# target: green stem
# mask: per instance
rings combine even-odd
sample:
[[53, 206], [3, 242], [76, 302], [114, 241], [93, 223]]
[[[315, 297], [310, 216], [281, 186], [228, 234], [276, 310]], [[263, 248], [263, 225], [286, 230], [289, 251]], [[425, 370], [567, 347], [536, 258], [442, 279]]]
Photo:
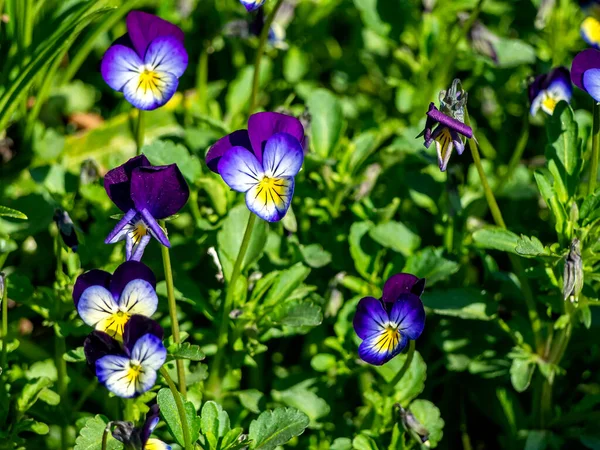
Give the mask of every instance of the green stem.
[[172, 394], [174, 398], [180, 419], [182, 427], [183, 436], [184, 440], [184, 450], [191, 450], [193, 449], [191, 441], [190, 433], [188, 425], [187, 418], [184, 406], [181, 396], [178, 391], [173, 381], [169, 375], [164, 365], [160, 370], [161, 374], [167, 383]]
[[133, 405], [133, 399], [123, 398], [123, 413], [124, 419], [125, 421], [134, 422]]
[[251, 94], [249, 108], [249, 115], [253, 113], [257, 105], [256, 105], [259, 87], [260, 77], [260, 67], [262, 59], [264, 53], [269, 32], [274, 19], [277, 12], [283, 3], [284, 0], [278, 0], [273, 9], [266, 19], [262, 30], [260, 36], [255, 60]]
[[[2, 311], [2, 349], [0, 361], [0, 367], [2, 370], [2, 374], [7, 374], [7, 356], [8, 334], [8, 309], [7, 305], [8, 301], [8, 297], [7, 293], [8, 287], [7, 285], [8, 281], [6, 277], [4, 279], [4, 291], [0, 299], [1, 303]], [[1, 276], [5, 276], [2, 273]]]
[[213, 366], [208, 384], [213, 392], [218, 384], [222, 374], [222, 362], [226, 345], [228, 341], [228, 335], [229, 315], [232, 309], [237, 280], [241, 274], [243, 261], [250, 243], [252, 233], [256, 219], [256, 214], [250, 213], [238, 255], [236, 259], [228, 286], [226, 296], [222, 306], [221, 320], [218, 335], [217, 351], [214, 359]]
[[201, 53], [200, 56], [198, 69], [196, 82], [196, 86], [198, 98], [198, 106], [200, 114], [206, 114], [208, 109], [207, 105], [208, 95], [208, 49], [204, 48]]
[[144, 144], [144, 122], [145, 114], [143, 110], [138, 110], [138, 116], [136, 128], [135, 133], [136, 141], [137, 155], [140, 155], [142, 148]]
[[592, 152], [590, 164], [590, 170], [588, 186], [588, 195], [593, 193], [595, 190], [598, 168], [600, 148], [600, 104], [594, 101], [593, 110], [593, 118], [592, 141]]
[[499, 180], [497, 186], [502, 187], [508, 180], [520, 162], [528, 141], [530, 124], [528, 115], [523, 125], [522, 131], [513, 153], [507, 167], [506, 172]]
[[57, 393], [60, 398], [59, 410], [62, 417], [60, 430], [61, 442], [61, 449], [65, 450], [68, 448], [67, 439], [67, 417], [69, 409], [66, 403], [68, 399], [67, 390], [67, 369], [66, 362], [63, 356], [66, 352], [66, 345], [65, 338], [59, 334], [58, 330], [55, 328], [55, 361], [57, 372]]
[[102, 443], [101, 450], [106, 450], [107, 448], [108, 433], [110, 432], [111, 422], [109, 422], [106, 426], [103, 432], [102, 439]]
[[[177, 311], [172, 270], [169, 251], [167, 247], [161, 245], [161, 249], [166, 285], [169, 311], [172, 327], [172, 333], [174, 343], [181, 343], [180, 336], [179, 325], [177, 315]], [[180, 391], [184, 398], [187, 396], [187, 389], [185, 375], [185, 370], [183, 364], [183, 360], [177, 358], [176, 362], [178, 381]], [[166, 223], [163, 219], [160, 223], [160, 225], [166, 232]]]
[[387, 384], [386, 389], [386, 393], [390, 393], [393, 392], [394, 387], [399, 383], [409, 368], [412, 362], [414, 355], [416, 344], [414, 340], [411, 340], [410, 343], [409, 348], [406, 359], [403, 365], [394, 378]]

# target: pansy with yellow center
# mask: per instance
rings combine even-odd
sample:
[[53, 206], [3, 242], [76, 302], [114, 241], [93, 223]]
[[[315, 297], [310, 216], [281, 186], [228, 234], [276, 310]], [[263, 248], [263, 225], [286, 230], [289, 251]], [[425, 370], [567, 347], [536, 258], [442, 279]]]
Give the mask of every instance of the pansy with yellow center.
[[536, 77], [529, 87], [529, 97], [531, 104], [530, 112], [532, 116], [536, 115], [540, 109], [549, 115], [552, 115], [557, 104], [561, 101], [570, 101], [572, 94], [572, 88], [569, 71], [566, 67], [556, 67], [547, 74], [540, 75]]
[[99, 331], [105, 332], [111, 337], [121, 341], [125, 327], [132, 315], [136, 314], [150, 317], [157, 310], [158, 298], [155, 290], [156, 282], [155, 277], [151, 270], [141, 262], [129, 261], [120, 265], [112, 275], [101, 270], [95, 270], [89, 271], [78, 277], [73, 290], [73, 296], [78, 313], [84, 322]]
[[373, 297], [364, 297], [358, 304], [353, 323], [355, 331], [363, 341], [359, 347], [359, 355], [361, 359], [370, 364], [381, 365], [387, 362], [400, 353], [406, 346], [409, 340], [416, 340], [422, 333], [425, 323], [425, 311], [420, 298], [426, 281], [411, 274], [402, 273], [390, 277], [384, 286], [382, 298], [378, 300]]
[[106, 52], [101, 63], [101, 72], [104, 79], [111, 88], [124, 94], [126, 100], [140, 110], [153, 110], [167, 103], [177, 90], [179, 79], [187, 68], [188, 56], [183, 44], [184, 34], [178, 27], [154, 15], [138, 11], [131, 11], [126, 18], [128, 33], [116, 41]]
[[115, 421], [112, 422], [114, 428], [112, 432], [112, 436], [124, 444], [126, 449], [143, 450], [171, 450], [171, 446], [158, 439], [150, 437], [152, 433], [158, 424], [160, 419], [160, 408], [158, 404], [154, 404], [150, 408], [146, 415], [145, 421], [142, 427], [132, 427], [131, 422]]

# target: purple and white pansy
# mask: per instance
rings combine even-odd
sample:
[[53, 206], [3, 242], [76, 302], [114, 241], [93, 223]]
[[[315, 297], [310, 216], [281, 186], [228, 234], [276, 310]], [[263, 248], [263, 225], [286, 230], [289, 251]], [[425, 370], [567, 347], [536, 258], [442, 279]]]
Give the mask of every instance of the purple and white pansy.
[[547, 74], [538, 75], [529, 86], [528, 93], [531, 104], [530, 113], [534, 117], [540, 109], [547, 114], [552, 115], [557, 104], [562, 100], [569, 102], [572, 95], [572, 88], [569, 71], [566, 67], [556, 67]]

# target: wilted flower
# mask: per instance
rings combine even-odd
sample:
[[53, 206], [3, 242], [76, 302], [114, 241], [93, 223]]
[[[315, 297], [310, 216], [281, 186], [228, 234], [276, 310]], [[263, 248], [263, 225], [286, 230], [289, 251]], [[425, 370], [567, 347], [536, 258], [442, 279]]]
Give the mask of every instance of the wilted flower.
[[124, 164], [108, 172], [104, 180], [104, 186], [108, 195], [118, 208], [122, 210], [125, 214], [105, 240], [106, 244], [112, 244], [122, 240], [126, 240], [126, 259], [140, 261], [144, 250], [152, 236], [166, 247], [170, 247], [169, 240], [157, 221], [176, 214], [187, 202], [189, 195], [189, 189], [186, 182], [176, 164], [164, 166], [152, 166], [144, 155], [140, 155], [129, 160]]
[[93, 159], [87, 159], [82, 162], [80, 173], [80, 182], [82, 185], [86, 185], [94, 183], [100, 178], [99, 167]]
[[473, 48], [479, 53], [490, 58], [494, 63], [498, 63], [498, 56], [496, 46], [499, 41], [499, 37], [493, 33], [479, 21], [476, 21], [470, 30], [469, 35]]
[[263, 6], [266, 0], [239, 0], [249, 13], [250, 12], [254, 11]]
[[125, 325], [122, 346], [107, 334], [100, 331], [94, 331], [86, 339], [84, 343], [84, 350], [88, 364], [93, 368], [100, 383], [105, 385], [107, 389], [119, 397], [128, 398], [136, 397], [152, 388], [156, 382], [157, 372], [166, 361], [167, 351], [163, 344], [163, 330], [154, 320], [135, 314]]
[[600, 49], [600, 21], [593, 17], [587, 17], [582, 23], [580, 27], [580, 33], [583, 39], [591, 46], [597, 49]]
[[571, 301], [577, 301], [579, 295], [583, 287], [584, 282], [583, 263], [581, 256], [580, 242], [578, 239], [574, 239], [571, 244], [570, 249], [565, 264], [563, 276], [563, 294], [564, 300], [571, 299]]
[[74, 252], [76, 252], [79, 244], [78, 239], [76, 232], [75, 227], [69, 215], [66, 211], [57, 208], [54, 213], [53, 218], [57, 226], [60, 235], [65, 245], [70, 248]]
[[304, 157], [303, 148], [304, 130], [299, 120], [293, 117], [278, 113], [264, 112], [252, 115], [248, 122], [248, 130], [238, 130], [222, 138], [213, 145], [206, 156], [206, 162], [210, 169], [220, 174], [227, 185], [234, 190], [246, 193], [246, 203], [249, 210], [265, 220], [271, 222], [279, 221], [284, 217], [291, 203], [294, 190], [294, 178], [300, 170]]
[[569, 70], [564, 67], [558, 67], [551, 70], [548, 74], [544, 74], [537, 76], [529, 86], [528, 92], [531, 104], [530, 113], [534, 117], [541, 108], [547, 114], [552, 115], [557, 104], [562, 100], [569, 102], [572, 95], [572, 86], [570, 81]]
[[105, 81], [111, 88], [124, 94], [126, 100], [140, 110], [153, 110], [167, 103], [177, 90], [179, 79], [187, 68], [188, 56], [183, 44], [184, 34], [180, 28], [154, 15], [138, 11], [133, 11], [128, 14], [126, 21], [128, 33], [116, 41], [106, 52], [101, 63], [101, 72]]
[[570, 74], [572, 83], [589, 94], [596, 102], [600, 101], [600, 51], [593, 49], [588, 49], [577, 54], [573, 60]]
[[358, 304], [353, 323], [355, 331], [363, 341], [359, 347], [359, 355], [361, 359], [370, 364], [381, 365], [387, 362], [400, 353], [406, 346], [409, 340], [416, 340], [422, 333], [425, 323], [425, 312], [420, 297], [425, 287], [425, 280], [406, 273], [401, 273], [390, 277], [384, 285], [382, 298], [378, 300], [372, 297], [364, 297]]
[[408, 433], [413, 433], [417, 435], [421, 442], [424, 446], [428, 447], [430, 446], [429, 439], [429, 432], [419, 421], [410, 410], [404, 408], [399, 404], [394, 405], [398, 410], [399, 415], [404, 428]]
[[157, 310], [158, 298], [155, 291], [156, 279], [150, 268], [140, 262], [134, 261], [129, 261], [120, 265], [112, 275], [105, 271], [94, 269], [79, 276], [74, 286], [73, 293], [73, 299], [79, 315], [86, 324], [120, 341], [123, 335], [125, 326], [134, 314], [150, 317]]
[[171, 446], [155, 438], [150, 438], [151, 434], [158, 424], [160, 409], [159, 404], [151, 406], [146, 416], [144, 424], [142, 428], [134, 427], [132, 423], [128, 422], [113, 422], [115, 428], [111, 434], [114, 438], [125, 444], [125, 449], [138, 450], [171, 450]]

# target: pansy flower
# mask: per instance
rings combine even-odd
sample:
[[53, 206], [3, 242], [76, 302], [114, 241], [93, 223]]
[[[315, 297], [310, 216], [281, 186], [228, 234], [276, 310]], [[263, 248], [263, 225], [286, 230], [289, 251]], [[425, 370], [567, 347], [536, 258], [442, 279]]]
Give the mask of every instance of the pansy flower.
[[136, 450], [171, 450], [171, 447], [162, 441], [154, 438], [149, 438], [159, 422], [159, 418], [160, 408], [158, 404], [154, 404], [149, 410], [146, 416], [145, 421], [142, 427], [134, 427], [131, 422], [113, 422], [115, 428], [112, 432], [112, 436], [116, 439], [125, 444], [125, 448]]
[[586, 17], [581, 24], [580, 29], [580, 33], [585, 42], [589, 44], [592, 47], [598, 49], [600, 48], [600, 22], [594, 17]]
[[593, 49], [588, 49], [577, 54], [573, 60], [571, 68], [571, 82], [590, 95], [596, 102], [600, 102], [600, 51]]
[[304, 159], [303, 145], [304, 139], [304, 130], [299, 119], [283, 114], [270, 112], [252, 114], [248, 122], [248, 130], [238, 130], [222, 138], [213, 145], [206, 156], [206, 162], [210, 169], [220, 174], [227, 185], [234, 190], [246, 194], [246, 204], [250, 211], [267, 221], [272, 222], [281, 220], [289, 209], [294, 191], [294, 178], [300, 170]]
[[106, 244], [112, 244], [122, 240], [126, 240], [126, 260], [140, 260], [144, 250], [152, 236], [166, 247], [170, 247], [169, 240], [157, 221], [176, 214], [187, 202], [189, 195], [189, 188], [184, 178], [176, 164], [164, 166], [152, 166], [144, 154], [131, 159], [124, 164], [108, 172], [104, 180], [104, 186], [108, 195], [118, 208], [122, 210], [125, 214], [105, 240]]
[[250, 12], [254, 11], [263, 6], [266, 0], [239, 0], [249, 13]]
[[125, 99], [135, 107], [142, 110], [153, 110], [167, 103], [177, 90], [179, 79], [187, 68], [188, 56], [183, 44], [184, 34], [180, 28], [154, 15], [138, 11], [131, 11], [126, 19], [128, 33], [116, 41], [106, 52], [101, 63], [101, 74], [105, 81], [111, 88], [124, 94]]
[[553, 68], [548, 74], [538, 75], [530, 85], [528, 91], [531, 104], [530, 113], [534, 117], [541, 108], [545, 113], [552, 115], [557, 104], [563, 100], [569, 102], [572, 95], [572, 86], [570, 80], [569, 71], [564, 67]]
[[422, 333], [425, 323], [425, 312], [420, 297], [424, 289], [425, 281], [411, 274], [401, 273], [390, 277], [384, 286], [382, 298], [378, 300], [372, 297], [365, 297], [359, 301], [353, 322], [355, 332], [363, 341], [359, 347], [359, 355], [361, 359], [370, 364], [381, 365], [387, 362], [400, 353], [406, 346], [409, 340], [416, 340]]
[[154, 320], [135, 314], [126, 324], [124, 330], [122, 347], [113, 339], [105, 333], [96, 330], [84, 341], [84, 351], [88, 364], [94, 369], [99, 382], [105, 386], [109, 391], [120, 397], [127, 398], [135, 397], [147, 391], [153, 387], [156, 381], [158, 371], [166, 361], [167, 351], [163, 344], [163, 330]]
[[84, 322], [99, 331], [107, 333], [111, 337], [121, 341], [125, 326], [132, 315], [136, 314], [149, 317], [157, 310], [158, 298], [155, 291], [156, 281], [154, 274], [147, 266], [140, 262], [134, 261], [129, 261], [120, 265], [112, 275], [107, 272], [95, 269], [87, 272], [78, 277], [73, 290], [73, 297], [77, 311]]

